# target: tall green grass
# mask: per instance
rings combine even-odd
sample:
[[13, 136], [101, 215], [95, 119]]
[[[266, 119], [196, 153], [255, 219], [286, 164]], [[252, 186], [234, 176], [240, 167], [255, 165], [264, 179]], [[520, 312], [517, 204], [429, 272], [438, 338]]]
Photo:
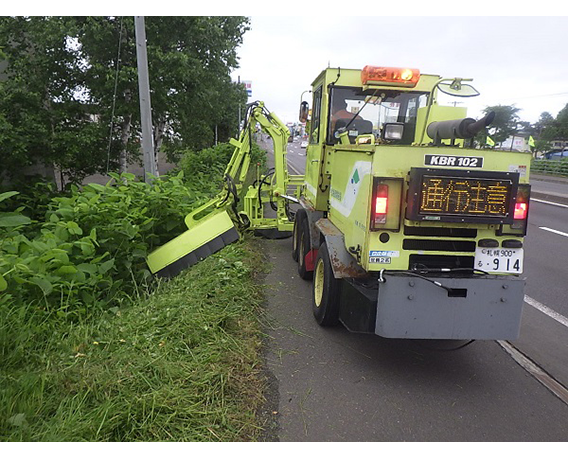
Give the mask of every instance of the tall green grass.
[[[258, 317], [261, 312], [262, 289], [256, 278], [255, 266], [262, 265], [261, 255], [254, 242], [249, 240], [231, 245], [170, 281], [162, 283], [151, 296], [115, 313], [108, 312], [98, 320], [84, 323], [65, 323], [30, 309], [7, 315], [2, 311], [1, 336], [13, 325], [23, 330], [19, 341], [13, 343], [14, 352], [18, 349], [21, 363], [0, 369], [0, 441], [249, 441], [257, 439], [261, 431], [257, 413], [264, 400], [260, 355], [261, 335]], [[38, 324], [26, 330], [31, 319]]]
[[90, 185], [72, 189], [66, 196], [35, 198], [13, 192], [0, 194], [0, 378], [0, 441], [249, 441], [257, 439], [262, 427], [257, 412], [263, 402], [263, 383], [260, 360], [260, 326], [258, 320], [263, 293], [254, 270], [265, 263], [253, 239], [246, 238], [195, 265], [171, 281], [154, 283], [144, 263], [147, 253], [184, 230], [183, 216], [219, 191], [224, 167], [232, 150], [224, 145], [199, 153], [188, 152], [184, 167], [203, 161], [198, 167], [155, 182], [151, 187], [127, 174], [118, 176], [107, 186]]

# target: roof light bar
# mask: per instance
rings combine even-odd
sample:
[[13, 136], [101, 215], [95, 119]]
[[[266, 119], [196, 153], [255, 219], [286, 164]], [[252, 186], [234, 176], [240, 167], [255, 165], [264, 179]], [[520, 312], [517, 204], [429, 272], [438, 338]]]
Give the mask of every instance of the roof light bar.
[[362, 83], [365, 85], [376, 83], [381, 83], [387, 85], [410, 87], [415, 87], [420, 78], [420, 71], [417, 69], [403, 68], [387, 67], [365, 66], [361, 74]]

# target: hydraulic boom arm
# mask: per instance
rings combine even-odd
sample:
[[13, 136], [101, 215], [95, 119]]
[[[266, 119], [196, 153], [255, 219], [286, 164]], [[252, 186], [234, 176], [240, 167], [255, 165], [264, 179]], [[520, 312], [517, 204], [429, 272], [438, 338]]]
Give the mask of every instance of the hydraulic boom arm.
[[[294, 224], [288, 216], [288, 202], [295, 199], [288, 195], [289, 177], [287, 169], [286, 148], [289, 130], [275, 115], [266, 110], [262, 101], [248, 105], [245, 125], [238, 140], [231, 139], [230, 143], [236, 148], [224, 172], [225, 187], [217, 197], [198, 208], [186, 216], [185, 223], [189, 230], [148, 255], [148, 264], [153, 274], [170, 277], [177, 275], [180, 271], [237, 240], [239, 236], [233, 224], [245, 229], [250, 229], [270, 237], [290, 236]], [[256, 180], [248, 189], [245, 195], [243, 208], [239, 212], [239, 204], [250, 166], [254, 127], [258, 123], [263, 131], [272, 138], [274, 149], [274, 169]], [[268, 202], [277, 216], [265, 216], [265, 206]], [[296, 183], [302, 182], [296, 176]], [[232, 208], [231, 215], [226, 211]], [[298, 196], [299, 188], [295, 192]]]

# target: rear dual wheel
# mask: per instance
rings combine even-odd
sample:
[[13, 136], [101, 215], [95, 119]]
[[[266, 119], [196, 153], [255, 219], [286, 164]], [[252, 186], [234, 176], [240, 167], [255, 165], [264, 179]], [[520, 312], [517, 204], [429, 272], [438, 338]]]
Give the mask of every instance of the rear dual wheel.
[[319, 248], [316, 260], [313, 281], [313, 304], [312, 308], [313, 314], [318, 324], [322, 326], [336, 326], [339, 322], [339, 306], [341, 281], [335, 278], [333, 272], [326, 243], [322, 243]]
[[298, 262], [298, 251], [299, 241], [298, 237], [299, 231], [299, 219], [301, 216], [300, 212], [296, 213], [293, 229], [293, 232], [292, 241], [293, 239], [292, 257], [294, 261]]
[[305, 259], [311, 249], [311, 245], [308, 216], [304, 212], [297, 212], [294, 227], [293, 249], [292, 256], [298, 263], [298, 275], [305, 280], [311, 280], [313, 277], [313, 272], [306, 269]]

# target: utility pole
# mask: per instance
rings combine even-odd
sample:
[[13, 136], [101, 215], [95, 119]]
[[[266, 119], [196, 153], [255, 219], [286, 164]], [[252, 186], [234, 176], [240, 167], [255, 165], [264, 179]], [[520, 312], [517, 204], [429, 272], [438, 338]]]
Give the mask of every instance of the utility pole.
[[[239, 101], [238, 110], [238, 128], [239, 134], [240, 136], [241, 128], [241, 105]], [[238, 84], [240, 87], [240, 74], [238, 77]]]
[[141, 116], [142, 138], [142, 149], [144, 161], [145, 182], [150, 183], [151, 179], [148, 174], [155, 176], [158, 175], [154, 151], [154, 144], [152, 122], [148, 65], [146, 42], [145, 25], [143, 16], [135, 16], [135, 27], [137, 60], [140, 107]]

